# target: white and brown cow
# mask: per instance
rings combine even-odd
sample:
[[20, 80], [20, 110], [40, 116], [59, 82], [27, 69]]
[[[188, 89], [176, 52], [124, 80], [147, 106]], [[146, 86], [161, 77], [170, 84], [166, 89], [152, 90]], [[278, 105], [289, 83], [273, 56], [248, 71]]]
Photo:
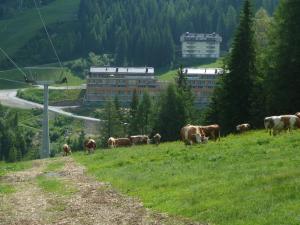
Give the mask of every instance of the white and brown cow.
[[112, 148], [116, 147], [116, 139], [112, 137], [110, 137], [107, 142], [108, 146], [108, 147]]
[[129, 136], [129, 139], [133, 145], [145, 144], [149, 144], [150, 142], [150, 140], [148, 136], [146, 135], [136, 135], [132, 136]]
[[180, 133], [181, 139], [186, 145], [191, 145], [195, 143], [201, 143], [202, 141], [201, 142], [202, 137], [205, 137], [205, 134], [202, 129], [201, 126], [197, 126], [188, 124], [182, 128], [181, 129]]
[[214, 125], [200, 126], [204, 133], [204, 136], [208, 137], [212, 140], [216, 141], [218, 139], [220, 142], [220, 126], [217, 124], [212, 124]]
[[130, 139], [128, 138], [119, 138], [115, 139], [115, 147], [127, 147], [132, 145], [132, 143]]
[[71, 149], [69, 145], [68, 144], [64, 144], [63, 147], [63, 156], [68, 156], [66, 155], [71, 154]]
[[297, 112], [295, 115], [300, 118], [300, 112]]
[[152, 139], [154, 144], [159, 145], [160, 144], [161, 136], [159, 133], [156, 133], [153, 137]]
[[243, 133], [249, 130], [250, 130], [251, 127], [249, 123], [246, 123], [242, 124], [236, 126], [236, 131], [239, 133]]
[[280, 116], [276, 116], [266, 117], [264, 120], [264, 125], [266, 130], [269, 131], [269, 132], [271, 136], [273, 132], [273, 136], [274, 136], [279, 133], [283, 130], [287, 131], [290, 130], [298, 128], [300, 128], [300, 119], [298, 116], [292, 115], [282, 115]]

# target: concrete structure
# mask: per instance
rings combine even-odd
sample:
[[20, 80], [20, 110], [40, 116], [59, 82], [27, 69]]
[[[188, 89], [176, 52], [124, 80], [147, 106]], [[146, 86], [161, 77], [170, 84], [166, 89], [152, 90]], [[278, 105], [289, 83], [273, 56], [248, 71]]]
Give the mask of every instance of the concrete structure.
[[182, 34], [180, 38], [180, 40], [182, 44], [182, 57], [185, 58], [219, 58], [220, 56], [220, 44], [222, 41], [222, 37], [219, 35], [215, 33], [209, 34], [200, 34], [186, 32], [186, 33]]
[[87, 87], [85, 101], [89, 103], [98, 103], [102, 104], [109, 100], [113, 100], [115, 96], [118, 96], [120, 103], [125, 106], [130, 104], [134, 90], [136, 90], [139, 95], [141, 95], [146, 91], [153, 96], [157, 94], [160, 89], [159, 84], [156, 79], [154, 75], [154, 68], [150, 67], [91, 67], [88, 75], [87, 76]]
[[184, 68], [183, 71], [187, 78], [188, 83], [192, 89], [194, 93], [195, 97], [195, 103], [197, 107], [202, 108], [208, 105], [210, 101], [211, 96], [213, 93], [218, 78], [222, 73], [223, 75], [223, 69], [219, 68], [196, 68], [198, 69], [190, 68]]

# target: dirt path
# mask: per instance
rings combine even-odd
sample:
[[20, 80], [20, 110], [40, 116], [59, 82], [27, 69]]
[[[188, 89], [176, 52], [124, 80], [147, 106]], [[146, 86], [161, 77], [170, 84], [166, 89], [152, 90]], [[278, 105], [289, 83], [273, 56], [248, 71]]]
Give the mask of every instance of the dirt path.
[[[67, 157], [54, 160], [42, 160], [36, 161], [31, 169], [24, 171], [9, 174], [1, 179], [0, 182], [9, 184], [15, 187], [17, 191], [12, 194], [0, 196], [0, 225], [42, 225], [47, 224], [72, 225], [93, 225], [97, 224], [106, 225], [151, 225], [161, 224], [172, 225], [186, 224], [190, 225], [199, 224], [180, 218], [170, 217], [165, 214], [156, 213], [144, 208], [142, 204], [136, 199], [124, 196], [114, 191], [109, 184], [99, 182], [91, 177], [85, 175], [85, 169], [74, 162], [72, 158]], [[71, 186], [78, 191], [70, 195], [63, 195], [50, 192], [46, 192], [37, 185], [37, 177], [40, 175], [57, 179], [67, 185], [65, 187]], [[44, 171], [48, 164], [54, 162], [64, 162], [64, 167], [57, 171], [53, 172]]]

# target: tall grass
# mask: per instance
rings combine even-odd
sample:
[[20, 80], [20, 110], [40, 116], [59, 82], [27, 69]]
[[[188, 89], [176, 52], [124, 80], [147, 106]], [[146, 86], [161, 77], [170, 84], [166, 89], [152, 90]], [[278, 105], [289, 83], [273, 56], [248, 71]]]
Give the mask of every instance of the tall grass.
[[100, 180], [111, 182], [114, 187], [127, 194], [139, 197], [147, 207], [172, 214], [185, 216], [197, 221], [206, 222], [213, 224], [228, 224], [232, 225], [243, 224], [300, 224], [299, 214], [300, 210], [300, 135], [299, 131], [288, 134], [284, 134], [277, 137], [270, 137], [265, 131], [258, 131], [239, 136], [232, 135], [222, 139], [221, 142], [211, 142], [205, 145], [186, 147], [180, 142], [162, 144], [158, 147], [152, 146], [142, 146], [110, 150], [98, 150], [96, 154], [89, 156], [78, 154], [74, 156], [76, 160], [86, 166], [90, 174], [94, 175]]

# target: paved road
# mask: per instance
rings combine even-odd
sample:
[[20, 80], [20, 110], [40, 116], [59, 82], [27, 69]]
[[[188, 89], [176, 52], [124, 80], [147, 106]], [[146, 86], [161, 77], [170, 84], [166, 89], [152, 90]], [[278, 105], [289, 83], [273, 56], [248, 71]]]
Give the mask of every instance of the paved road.
[[[16, 108], [28, 109], [37, 108], [43, 108], [43, 105], [25, 100], [17, 97], [16, 98], [17, 90], [15, 89], [11, 90], [0, 90], [0, 101], [3, 105]], [[100, 122], [100, 120], [95, 118], [76, 115], [72, 113], [64, 111], [65, 110], [62, 109], [66, 107], [59, 107], [49, 106], [49, 111], [50, 111], [67, 116], [68, 116], [79, 119], [89, 121]]]

